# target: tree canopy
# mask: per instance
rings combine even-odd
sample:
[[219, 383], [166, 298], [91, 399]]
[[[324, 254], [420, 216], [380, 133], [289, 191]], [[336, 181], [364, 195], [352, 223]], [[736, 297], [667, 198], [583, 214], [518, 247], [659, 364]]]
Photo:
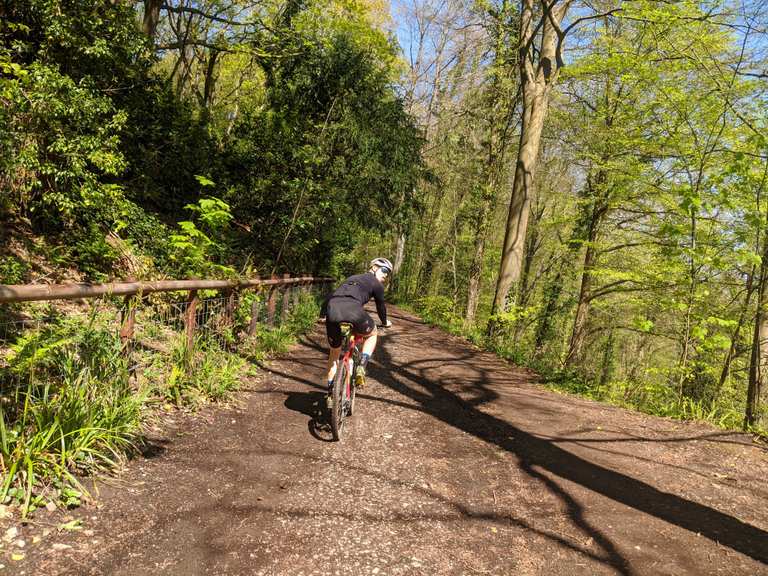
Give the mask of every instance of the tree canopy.
[[357, 2], [226, 2], [174, 3], [70, 2], [30, 0], [3, 4], [0, 90], [4, 103], [0, 117], [2, 204], [7, 219], [28, 218], [36, 229], [89, 249], [70, 252], [71, 260], [93, 277], [115, 274], [116, 253], [103, 238], [116, 234], [153, 260], [147, 274], [171, 272], [173, 245], [162, 241], [176, 222], [189, 219], [188, 207], [209, 196], [221, 199], [232, 213], [232, 224], [217, 230], [216, 249], [210, 256], [243, 272], [247, 268], [266, 274], [279, 270], [329, 272], [335, 265], [334, 255], [349, 250], [365, 233], [382, 232], [408, 212], [412, 189], [419, 172], [420, 132], [406, 110], [396, 88], [398, 58], [395, 43], [379, 25], [377, 7]]

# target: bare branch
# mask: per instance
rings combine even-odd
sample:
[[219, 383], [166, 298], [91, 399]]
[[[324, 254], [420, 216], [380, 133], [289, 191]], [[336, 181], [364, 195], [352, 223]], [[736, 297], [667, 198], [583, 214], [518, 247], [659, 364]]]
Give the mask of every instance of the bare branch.
[[574, 28], [578, 25], [586, 21], [604, 18], [623, 11], [623, 8], [617, 8], [603, 13], [582, 17], [577, 19], [572, 23], [564, 30], [562, 32], [562, 36], [564, 37]]
[[733, 72], [740, 76], [744, 76], [757, 78], [762, 79], [768, 79], [768, 71], [762, 72], [747, 72], [734, 69]]
[[209, 14], [202, 10], [189, 6], [173, 6], [166, 3], [162, 7], [169, 12], [180, 14], [183, 13], [187, 13], [197, 15], [209, 20], [233, 26], [250, 26], [255, 23], [235, 21], [215, 15]]
[[221, 52], [235, 52], [232, 48], [225, 47], [200, 40], [185, 40], [161, 45], [156, 46], [158, 50], [181, 50], [186, 47], [193, 46], [202, 47]]

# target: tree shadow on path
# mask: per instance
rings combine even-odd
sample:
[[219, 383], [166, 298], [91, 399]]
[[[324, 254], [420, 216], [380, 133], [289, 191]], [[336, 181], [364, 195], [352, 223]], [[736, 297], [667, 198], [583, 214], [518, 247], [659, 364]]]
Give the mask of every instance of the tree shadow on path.
[[[385, 339], [377, 349], [379, 364], [387, 368], [371, 370], [380, 383], [417, 402], [425, 412], [433, 417], [517, 456], [523, 471], [544, 484], [566, 504], [571, 521], [591, 537], [604, 552], [605, 561], [624, 574], [632, 574], [631, 567], [612, 542], [597, 528], [588, 523], [582, 507], [570, 494], [543, 472], [548, 472], [634, 509], [710, 539], [768, 565], [768, 533], [721, 511], [660, 490], [642, 481], [586, 460], [560, 447], [545, 438], [538, 437], [478, 408], [498, 396], [488, 387], [492, 384], [489, 372], [497, 367], [485, 367], [481, 359], [469, 360], [460, 354], [453, 361], [459, 361], [476, 375], [466, 377], [466, 390], [449, 390], [434, 376], [437, 363], [430, 365], [421, 360], [403, 364], [391, 356]], [[430, 347], [458, 347], [444, 342], [425, 342], [437, 332], [415, 322], [410, 327], [426, 353]], [[459, 395], [468, 392], [473, 397], [468, 400]]]

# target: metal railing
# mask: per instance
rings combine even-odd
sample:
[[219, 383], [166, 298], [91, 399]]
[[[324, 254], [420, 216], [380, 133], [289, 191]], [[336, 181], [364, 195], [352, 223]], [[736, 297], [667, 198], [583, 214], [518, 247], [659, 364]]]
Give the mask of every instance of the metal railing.
[[283, 278], [255, 279], [237, 281], [217, 280], [172, 280], [148, 282], [134, 281], [100, 284], [75, 283], [77, 284], [0, 285], [0, 304], [37, 301], [65, 300], [95, 298], [105, 296], [129, 296], [159, 292], [192, 291], [205, 290], [232, 291], [260, 287], [279, 287], [304, 286], [316, 284], [326, 284], [333, 281], [329, 278], [305, 277], [293, 278], [285, 274]]
[[[244, 323], [240, 309], [240, 326], [243, 336], [253, 336], [261, 323], [272, 326], [285, 320], [303, 293], [313, 292], [325, 294], [333, 282], [332, 278], [306, 276], [292, 277], [286, 274], [282, 277], [258, 278], [237, 281], [221, 280], [204, 280], [127, 281], [99, 284], [0, 285], [0, 313], [11, 309], [10, 305], [28, 302], [87, 300], [113, 300], [115, 296], [123, 299], [115, 303], [118, 309], [119, 336], [128, 355], [133, 347], [133, 341], [136, 336], [144, 340], [141, 328], [144, 322], [162, 325], [174, 330], [183, 329], [186, 338], [187, 352], [192, 353], [196, 336], [203, 335], [224, 344], [223, 332], [235, 326], [235, 313], [241, 306], [241, 297], [248, 291], [257, 293], [258, 297], [251, 298], [249, 316]], [[44, 315], [7, 314], [0, 314], [0, 343], [8, 343], [27, 329], [38, 328], [48, 320]], [[155, 293], [187, 293], [185, 298], [149, 298]], [[217, 296], [201, 298], [201, 292], [216, 291]], [[79, 313], [68, 310], [67, 315]]]

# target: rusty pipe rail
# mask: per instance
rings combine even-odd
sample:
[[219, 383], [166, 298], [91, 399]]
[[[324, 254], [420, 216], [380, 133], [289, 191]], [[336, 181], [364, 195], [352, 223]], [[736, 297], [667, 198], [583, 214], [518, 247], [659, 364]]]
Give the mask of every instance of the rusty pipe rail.
[[84, 283], [70, 284], [30, 285], [0, 285], [0, 304], [36, 301], [65, 300], [96, 298], [104, 296], [129, 296], [159, 292], [191, 291], [202, 290], [235, 290], [268, 286], [284, 286], [333, 283], [333, 278], [304, 276], [295, 278], [287, 278], [251, 279], [239, 281], [217, 280], [174, 280], [147, 282], [122, 282], [103, 284], [88, 284]]

